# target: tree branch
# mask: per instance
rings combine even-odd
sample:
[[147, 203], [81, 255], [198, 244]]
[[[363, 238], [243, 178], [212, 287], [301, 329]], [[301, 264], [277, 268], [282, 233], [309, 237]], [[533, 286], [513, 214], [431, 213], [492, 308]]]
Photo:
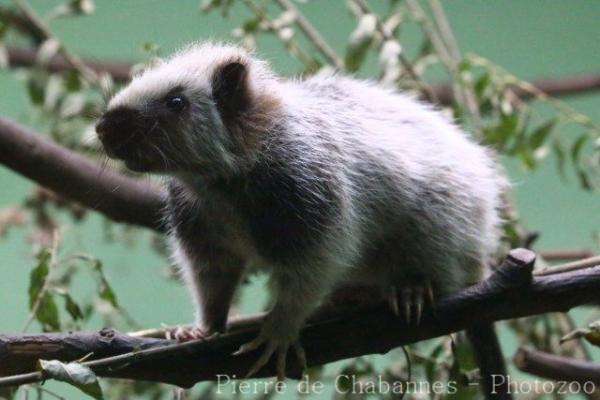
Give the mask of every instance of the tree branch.
[[595, 253], [591, 250], [587, 249], [555, 249], [543, 250], [538, 253], [547, 261], [566, 261], [577, 260], [594, 257]]
[[29, 20], [23, 16], [20, 12], [15, 9], [10, 7], [0, 6], [0, 19], [8, 23], [19, 32], [29, 37], [32, 42], [39, 45], [46, 40], [46, 32], [37, 26], [31, 24]]
[[[133, 66], [133, 63], [122, 61], [101, 61], [93, 60], [88, 58], [81, 61], [97, 74], [108, 73], [117, 82], [123, 83], [128, 81], [131, 77], [130, 73]], [[36, 64], [36, 58], [37, 52], [35, 48], [25, 48], [10, 46], [7, 47], [9, 67], [30, 67]], [[67, 59], [60, 55], [56, 55], [49, 60], [44, 66], [49, 72], [60, 72], [73, 68]]]
[[[531, 81], [534, 86], [548, 95], [556, 97], [587, 93], [600, 90], [600, 73], [592, 73], [585, 75], [561, 77], [535, 80]], [[97, 73], [109, 73], [115, 81], [121, 83], [127, 82], [130, 78], [130, 72], [133, 64], [125, 61], [100, 61], [89, 59], [83, 59], [84, 64]], [[35, 64], [36, 56], [36, 50], [31, 48], [8, 47], [9, 65], [13, 67], [27, 67]], [[432, 85], [432, 90], [441, 105], [451, 105], [454, 100], [451, 87], [446, 84]], [[51, 59], [44, 67], [53, 72], [59, 72], [70, 68], [69, 64], [62, 56], [58, 55]], [[530, 99], [533, 94], [517, 87], [513, 87], [515, 94], [522, 99]]]
[[[550, 78], [529, 81], [532, 85], [549, 96], [558, 97], [587, 93], [600, 90], [600, 73], [592, 73], [584, 75]], [[436, 94], [441, 104], [447, 105], [452, 103], [454, 98], [451, 87], [446, 84], [433, 85], [433, 90]], [[516, 96], [523, 100], [527, 100], [535, 97], [531, 92], [519, 87], [510, 86]]]
[[600, 386], [600, 364], [588, 361], [569, 358], [522, 347], [518, 349], [513, 359], [515, 366], [526, 373], [553, 380], [578, 382], [583, 384], [590, 381]]
[[[399, 346], [444, 335], [484, 323], [550, 312], [566, 311], [575, 306], [598, 302], [597, 294], [600, 289], [600, 266], [560, 274], [544, 276], [531, 276], [534, 254], [526, 250], [513, 250], [505, 262], [488, 280], [459, 292], [438, 300], [434, 310], [425, 310], [420, 326], [408, 326], [400, 319], [396, 318], [387, 305], [380, 303], [310, 323], [302, 330], [301, 339], [307, 353], [309, 367], [367, 354], [384, 353]], [[214, 380], [217, 373], [243, 377], [258, 355], [254, 352], [238, 356], [230, 355], [242, 344], [257, 334], [257, 323], [253, 320], [248, 328], [235, 331], [207, 341], [178, 344], [161, 339], [134, 337], [104, 330], [98, 333], [69, 333], [15, 336], [0, 336], [0, 375], [5, 376], [33, 371], [37, 358], [75, 360], [92, 352], [97, 359], [121, 354], [115, 359], [89, 361], [88, 365], [100, 376], [165, 382], [187, 387], [204, 380]], [[270, 363], [258, 373], [257, 377], [273, 376], [275, 370], [274, 365]], [[289, 376], [298, 377], [300, 372], [293, 359], [289, 362], [293, 369]], [[32, 374], [24, 377], [32, 380]], [[174, 365], [179, 368], [164, 367]]]
[[162, 192], [157, 188], [147, 183], [118, 173], [108, 168], [103, 168], [92, 161], [49, 140], [45, 139], [10, 119], [0, 116], [0, 163], [37, 183], [95, 210], [114, 220], [138, 225], [162, 231], [160, 211], [164, 204]]
[[493, 324], [487, 323], [479, 324], [467, 329], [466, 333], [472, 346], [482, 380], [482, 388], [487, 395], [486, 399], [509, 400], [513, 398], [509, 389], [509, 385], [505, 383], [498, 385], [494, 383], [494, 376], [507, 376], [506, 365], [499, 341]]

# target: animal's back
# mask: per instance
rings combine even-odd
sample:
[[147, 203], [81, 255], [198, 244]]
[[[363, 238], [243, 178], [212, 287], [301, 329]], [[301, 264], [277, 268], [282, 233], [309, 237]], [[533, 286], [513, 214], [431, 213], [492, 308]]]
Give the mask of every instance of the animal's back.
[[481, 279], [489, 258], [498, 250], [500, 231], [500, 202], [506, 181], [489, 151], [473, 141], [440, 112], [408, 96], [384, 89], [373, 83], [335, 75], [314, 77], [302, 82], [290, 83], [291, 91], [296, 92], [290, 101], [290, 110], [300, 116], [297, 122], [298, 137], [314, 142], [315, 152], [325, 157], [320, 162], [332, 164], [331, 169], [338, 171], [353, 224], [351, 232], [361, 238], [350, 242], [359, 246], [357, 263], [359, 280], [369, 276], [381, 281], [397, 281], [421, 274], [431, 279], [439, 292], [451, 292]]

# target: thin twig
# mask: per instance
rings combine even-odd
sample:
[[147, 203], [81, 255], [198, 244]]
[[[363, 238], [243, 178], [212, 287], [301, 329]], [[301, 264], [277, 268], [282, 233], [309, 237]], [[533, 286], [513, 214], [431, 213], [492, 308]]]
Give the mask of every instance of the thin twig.
[[446, 16], [442, 6], [439, 0], [429, 0], [429, 4], [432, 11], [433, 16], [439, 29], [441, 38], [444, 40], [447, 49], [450, 56], [456, 60], [461, 59], [461, 53], [456, 40]]
[[592, 267], [600, 265], [600, 256], [596, 256], [576, 261], [548, 267], [534, 271], [534, 276], [541, 276], [564, 273]]
[[563, 261], [570, 260], [580, 260], [586, 258], [594, 257], [596, 255], [593, 251], [586, 249], [553, 249], [551, 250], [544, 250], [539, 252], [540, 256], [547, 261], [555, 261], [559, 260]]
[[[464, 105], [472, 116], [476, 129], [477, 135], [480, 135], [481, 119], [478, 106], [472, 89], [467, 83], [462, 81], [458, 67], [462, 57], [457, 46], [448, 43], [454, 43], [453, 35], [442, 8], [440, 4], [435, 2], [431, 2], [434, 25], [431, 20], [427, 17], [423, 9], [416, 0], [406, 0], [406, 5], [413, 16], [421, 25], [423, 31], [430, 41], [440, 59], [454, 77], [455, 83], [453, 87], [456, 100]], [[435, 28], [440, 27], [440, 32]]]
[[[578, 328], [578, 327], [571, 314], [567, 313], [558, 314], [559, 322], [561, 322], [561, 332], [562, 337], [570, 332], [572, 332]], [[572, 352], [577, 356], [584, 359], [591, 361], [592, 357], [589, 350], [585, 345], [583, 341], [576, 341], [572, 342], [573, 350]], [[561, 342], [560, 344], [564, 346], [565, 344]]]
[[[87, 66], [98, 74], [108, 74], [116, 82], [123, 83], [129, 81], [131, 77], [130, 73], [134, 65], [134, 62], [124, 61], [97, 60], [90, 58], [81, 60]], [[36, 64], [37, 56], [37, 48], [32, 48], [11, 46], [7, 46], [8, 60], [10, 68], [25, 67], [30, 67]], [[49, 59], [40, 67], [50, 72], [61, 72], [73, 68], [69, 61], [66, 60], [63, 55], [57, 54]]]
[[277, 0], [277, 2], [284, 11], [288, 11], [294, 14], [296, 19], [295, 19], [298, 26], [306, 36], [333, 66], [341, 70], [344, 69], [344, 64], [341, 58], [337, 55], [335, 51], [325, 40], [319, 32], [293, 3], [289, 0]]
[[275, 34], [275, 36], [281, 40], [288, 49], [292, 56], [296, 56], [308, 69], [313, 69], [315, 66], [315, 61], [308, 52], [301, 47], [297, 42], [291, 39], [285, 40], [282, 38], [280, 29], [276, 27], [273, 21], [261, 7], [257, 6], [253, 0], [243, 0], [243, 2], [265, 25], [268, 30]]
[[461, 79], [458, 65], [462, 59], [462, 56], [456, 40], [446, 16], [443, 8], [439, 0], [429, 0], [429, 4], [432, 11], [433, 18], [440, 32], [440, 37], [443, 42], [452, 61], [451, 69], [453, 72], [458, 83], [458, 86], [461, 91], [468, 109], [473, 118], [473, 121], [478, 131], [481, 127], [481, 116], [473, 88], [471, 82], [465, 82]]
[[[571, 121], [591, 129], [596, 135], [600, 135], [600, 126], [595, 123], [591, 118], [577, 111], [567, 104], [553, 97], [551, 93], [561, 93], [561, 88], [550, 87], [547, 89], [560, 89], [552, 92], [547, 92], [541, 87], [536, 86], [534, 83], [525, 81], [520, 79], [503, 68], [481, 56], [471, 54], [466, 56], [470, 62], [487, 68], [496, 75], [502, 77], [505, 86], [513, 92], [515, 97], [520, 99], [529, 98], [545, 102], [553, 107], [560, 112]], [[594, 83], [594, 85], [600, 85], [600, 80]]]
[[[235, 316], [228, 319], [227, 324], [227, 331], [230, 332], [238, 331], [251, 328], [259, 325], [266, 314], [265, 312], [249, 315]], [[132, 332], [129, 332], [128, 335], [134, 337], [161, 338], [163, 339], [167, 337], [169, 333], [174, 331], [176, 329], [181, 327], [181, 325], [177, 326], [166, 326], [159, 328], [146, 329]]]
[[415, 19], [416, 21], [420, 23], [424, 32], [431, 42], [441, 60], [448, 66], [452, 66], [454, 62], [446, 47], [441, 37], [436, 30], [427, 17], [424, 11], [416, 0], [406, 0], [406, 4], [408, 9]]
[[46, 24], [36, 13], [26, 0], [13, 0], [27, 21], [40, 32], [44, 34], [46, 40], [55, 40], [59, 45], [59, 51], [60, 53], [74, 69], [78, 70], [82, 76], [88, 83], [93, 84], [97, 83], [99, 79], [97, 74], [90, 68], [77, 56], [68, 51], [61, 41], [55, 36]]
[[[410, 62], [402, 52], [399, 56], [400, 63], [407, 74], [418, 86], [428, 100], [434, 103], [438, 103], [437, 95], [431, 88], [415, 71]], [[402, 49], [403, 47], [396, 38], [387, 31], [379, 17], [364, 0], [352, 0], [353, 4], [355, 4], [362, 13], [375, 15], [377, 29], [382, 38], [386, 41], [396, 41]]]

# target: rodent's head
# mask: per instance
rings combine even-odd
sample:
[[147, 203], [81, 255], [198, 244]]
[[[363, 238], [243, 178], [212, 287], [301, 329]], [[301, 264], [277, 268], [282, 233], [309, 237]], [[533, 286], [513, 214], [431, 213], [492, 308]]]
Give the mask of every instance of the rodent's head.
[[117, 93], [108, 103], [107, 110], [96, 125], [97, 134], [109, 157], [123, 160], [129, 169], [141, 172], [219, 174], [234, 171], [253, 158], [253, 152], [273, 122], [279, 104], [276, 95], [277, 80], [263, 62], [252, 57], [237, 46], [205, 43], [191, 46], [177, 53], [167, 60], [135, 77], [130, 84]]

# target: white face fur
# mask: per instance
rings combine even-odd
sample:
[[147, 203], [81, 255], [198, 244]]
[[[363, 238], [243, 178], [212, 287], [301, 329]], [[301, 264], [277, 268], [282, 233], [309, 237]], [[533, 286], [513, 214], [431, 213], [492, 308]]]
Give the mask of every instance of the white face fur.
[[109, 156], [123, 160], [130, 169], [137, 171], [172, 173], [190, 172], [199, 173], [213, 173], [223, 169], [231, 169], [237, 156], [241, 151], [227, 126], [248, 109], [255, 93], [254, 84], [258, 81], [272, 81], [272, 76], [262, 62], [253, 59], [243, 50], [235, 46], [204, 43], [191, 46], [177, 53], [167, 60], [135, 77], [130, 84], [117, 93], [109, 102], [105, 113], [97, 125], [96, 130]]

